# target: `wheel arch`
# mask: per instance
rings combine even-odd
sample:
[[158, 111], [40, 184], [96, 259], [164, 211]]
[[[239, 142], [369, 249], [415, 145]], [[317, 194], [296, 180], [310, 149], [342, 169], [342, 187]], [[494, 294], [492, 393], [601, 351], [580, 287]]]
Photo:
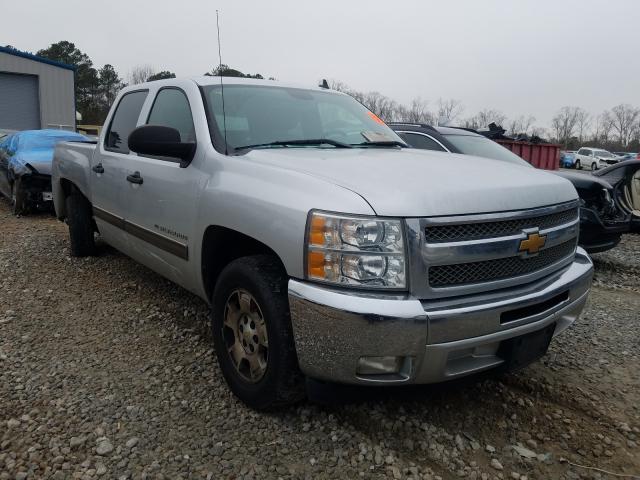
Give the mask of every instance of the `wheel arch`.
[[265, 254], [276, 258], [281, 266], [286, 271], [283, 261], [277, 253], [263, 242], [241, 232], [220, 225], [211, 225], [206, 228], [203, 236], [201, 248], [201, 272], [204, 289], [207, 300], [211, 299], [216, 282], [222, 271], [230, 262], [239, 258], [252, 255]]
[[67, 197], [73, 194], [79, 194], [88, 199], [88, 198], [82, 191], [73, 181], [63, 177], [54, 185], [51, 186], [54, 191], [54, 197], [55, 201], [54, 203], [56, 216], [59, 220], [63, 220], [67, 217], [66, 206], [66, 201]]

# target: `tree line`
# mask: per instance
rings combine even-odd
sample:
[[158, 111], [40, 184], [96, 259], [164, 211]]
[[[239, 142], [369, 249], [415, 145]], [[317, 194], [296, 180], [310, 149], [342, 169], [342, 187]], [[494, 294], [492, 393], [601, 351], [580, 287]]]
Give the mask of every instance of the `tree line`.
[[[460, 100], [439, 98], [431, 108], [429, 102], [420, 97], [415, 98], [405, 105], [376, 91], [361, 92], [338, 80], [332, 80], [329, 88], [349, 94], [387, 122], [404, 122], [459, 126], [476, 129], [486, 129], [491, 122], [501, 126], [511, 136], [534, 136], [562, 144], [565, 149], [576, 149], [583, 145], [600, 147], [616, 151], [640, 151], [640, 108], [627, 104], [620, 104], [595, 116], [581, 107], [567, 106], [560, 108], [554, 116], [549, 128], [537, 126], [535, 116], [521, 115], [509, 118], [499, 110], [488, 108], [483, 109], [474, 114], [464, 116], [465, 108]], [[158, 70], [147, 64], [134, 66], [124, 80], [111, 64], [95, 67], [90, 57], [69, 41], [60, 41], [36, 52], [38, 56], [74, 66], [76, 70], [76, 105], [84, 124], [102, 124], [118, 92], [125, 86], [162, 79], [175, 78], [175, 74], [167, 70]], [[222, 63], [203, 75], [264, 79], [260, 73], [247, 74]]]
[[574, 150], [583, 146], [589, 146], [603, 148], [613, 151], [631, 151], [636, 152], [640, 151], [640, 108], [627, 104], [619, 104], [596, 115], [591, 114], [583, 108], [572, 106], [566, 106], [561, 108], [552, 119], [552, 130], [554, 140], [561, 144], [567, 149]]
[[561, 145], [566, 149], [574, 150], [583, 145], [604, 148], [613, 151], [640, 151], [640, 108], [627, 104], [620, 104], [595, 116], [581, 107], [567, 106], [561, 107], [553, 117], [550, 128], [536, 126], [536, 117], [529, 115], [520, 115], [510, 119], [499, 110], [487, 108], [469, 116], [464, 116], [464, 106], [459, 100], [438, 98], [432, 109], [428, 102], [420, 97], [415, 98], [408, 104], [402, 104], [376, 91], [370, 92], [356, 91], [341, 81], [335, 80], [330, 83], [331, 88], [351, 95], [387, 122], [398, 122], [421, 123], [438, 126], [449, 125], [480, 130], [488, 128], [489, 124], [493, 123], [505, 129], [507, 135], [515, 137], [524, 136], [541, 138]]

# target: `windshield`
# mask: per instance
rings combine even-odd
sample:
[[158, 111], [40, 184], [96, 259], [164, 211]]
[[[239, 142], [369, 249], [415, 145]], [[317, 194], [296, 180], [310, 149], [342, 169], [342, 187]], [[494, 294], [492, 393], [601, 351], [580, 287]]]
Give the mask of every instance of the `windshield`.
[[524, 166], [532, 167], [530, 164], [504, 147], [493, 141], [482, 136], [468, 135], [444, 135], [448, 141], [452, 143], [459, 151], [463, 153], [507, 162]]
[[594, 152], [595, 156], [601, 157], [604, 158], [612, 158], [613, 156], [610, 152], [602, 150], [597, 150], [595, 151]]
[[[357, 146], [368, 143], [403, 142], [383, 121], [351, 97], [333, 92], [271, 86], [249, 85], [224, 85], [224, 105], [226, 116], [226, 139], [230, 151], [242, 147], [252, 145], [261, 145], [277, 142], [297, 141], [327, 139], [336, 143]], [[211, 126], [215, 138], [224, 138], [224, 125], [221, 89], [219, 85], [203, 87], [210, 119], [214, 120]], [[322, 144], [322, 148], [336, 148], [335, 144]], [[294, 146], [304, 149], [305, 145], [298, 144]], [[280, 144], [271, 147], [283, 147], [290, 146]]]

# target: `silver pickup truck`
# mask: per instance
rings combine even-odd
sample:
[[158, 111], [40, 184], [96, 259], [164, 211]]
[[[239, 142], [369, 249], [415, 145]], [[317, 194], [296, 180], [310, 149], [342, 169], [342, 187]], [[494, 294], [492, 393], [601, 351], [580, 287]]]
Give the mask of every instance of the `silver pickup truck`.
[[379, 118], [348, 95], [321, 88], [304, 88], [268, 81], [207, 77], [153, 82], [124, 88], [114, 103], [97, 144], [60, 144], [53, 161], [53, 193], [57, 217], [69, 224], [71, 254], [81, 256], [94, 254], [94, 235], [210, 303], [213, 344], [222, 371], [233, 392], [251, 407], [262, 409], [297, 401], [304, 395], [305, 378], [360, 385], [394, 385], [439, 382], [494, 368], [519, 368], [544, 355], [552, 338], [574, 322], [585, 305], [594, 269], [588, 255], [577, 246], [579, 220], [577, 192], [568, 181], [545, 172], [484, 158], [411, 149]]

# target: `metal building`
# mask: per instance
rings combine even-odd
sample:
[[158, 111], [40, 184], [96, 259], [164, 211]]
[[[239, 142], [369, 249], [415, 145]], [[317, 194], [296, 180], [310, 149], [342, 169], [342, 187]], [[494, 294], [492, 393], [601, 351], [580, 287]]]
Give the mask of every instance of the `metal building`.
[[8, 48], [0, 47], [0, 129], [20, 130], [48, 128], [59, 128], [75, 131], [76, 123], [75, 94], [75, 72], [74, 67]]

